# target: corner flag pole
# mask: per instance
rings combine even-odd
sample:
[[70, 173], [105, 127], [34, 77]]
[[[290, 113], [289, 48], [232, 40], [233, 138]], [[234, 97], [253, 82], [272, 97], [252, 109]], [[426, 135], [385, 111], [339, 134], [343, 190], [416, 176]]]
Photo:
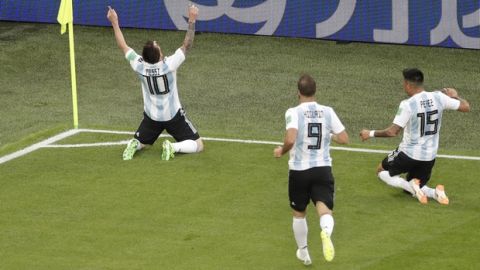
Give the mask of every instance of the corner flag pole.
[[57, 20], [61, 25], [61, 34], [64, 34], [67, 29], [67, 25], [68, 23], [69, 41], [70, 62], [71, 78], [72, 95], [73, 111], [73, 120], [74, 128], [77, 129], [78, 127], [78, 114], [77, 93], [76, 82], [75, 59], [74, 41], [73, 26], [73, 11], [72, 0], [61, 0]]
[[74, 128], [77, 129], [78, 127], [78, 111], [77, 94], [76, 79], [75, 58], [74, 41], [73, 26], [73, 22], [69, 22], [68, 24], [69, 32], [69, 37], [70, 59], [71, 79], [72, 89], [72, 93], [73, 115], [73, 120]]

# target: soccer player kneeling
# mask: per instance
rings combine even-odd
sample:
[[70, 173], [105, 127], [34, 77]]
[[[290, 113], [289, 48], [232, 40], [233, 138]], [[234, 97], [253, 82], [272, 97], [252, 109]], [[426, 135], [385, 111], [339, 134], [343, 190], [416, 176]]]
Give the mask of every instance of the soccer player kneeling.
[[[459, 97], [457, 91], [452, 88], [445, 88], [441, 91], [427, 92], [423, 87], [424, 75], [419, 69], [413, 68], [403, 70], [404, 81], [403, 86], [404, 90], [409, 97], [401, 102], [397, 113], [391, 126], [383, 130], [370, 130], [364, 129], [359, 133], [363, 141], [373, 137], [396, 137], [404, 128], [403, 138], [398, 148], [385, 158], [378, 166], [377, 171], [378, 177], [388, 185], [403, 189], [414, 196], [423, 204], [427, 204], [428, 198], [432, 198], [445, 205], [450, 204], [443, 185], [437, 185], [435, 189], [426, 185], [430, 178], [438, 149], [439, 137], [443, 112], [445, 110], [457, 110], [461, 112], [468, 112], [470, 107], [467, 101]], [[406, 180], [399, 175], [407, 172]]]
[[179, 99], [177, 85], [176, 71], [183, 62], [193, 43], [195, 32], [195, 23], [198, 13], [198, 9], [194, 4], [189, 7], [188, 29], [182, 46], [171, 56], [164, 57], [160, 47], [156, 41], [148, 41], [145, 45], [141, 56], [127, 45], [120, 28], [117, 13], [109, 6], [107, 17], [112, 25], [118, 46], [122, 51], [140, 80], [143, 94], [144, 106], [143, 119], [134, 137], [128, 144], [123, 153], [123, 160], [131, 160], [136, 151], [140, 150], [146, 145], [152, 145], [165, 129], [177, 142], [172, 144], [168, 139], [163, 142], [162, 160], [168, 160], [174, 157], [174, 153], [194, 153], [203, 151], [203, 142], [194, 126], [187, 118]]

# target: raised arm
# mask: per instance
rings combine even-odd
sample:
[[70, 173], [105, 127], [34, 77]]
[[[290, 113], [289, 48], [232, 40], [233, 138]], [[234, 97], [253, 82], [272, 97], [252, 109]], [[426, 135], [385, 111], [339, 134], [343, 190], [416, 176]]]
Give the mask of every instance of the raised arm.
[[189, 8], [189, 14], [188, 27], [187, 32], [181, 48], [185, 55], [191, 48], [192, 47], [195, 34], [195, 24], [198, 13], [198, 9], [195, 5], [191, 5]]
[[460, 97], [459, 96], [455, 88], [444, 88], [442, 91], [443, 93], [452, 98], [459, 100], [460, 102], [459, 108], [457, 110], [461, 112], [469, 112], [470, 110], [470, 106], [467, 100], [464, 99]]
[[109, 6], [108, 7], [107, 19], [111, 22], [114, 32], [116, 41], [118, 46], [122, 51], [125, 55], [129, 49], [130, 49], [127, 44], [120, 29], [118, 20], [118, 16], [115, 10]]

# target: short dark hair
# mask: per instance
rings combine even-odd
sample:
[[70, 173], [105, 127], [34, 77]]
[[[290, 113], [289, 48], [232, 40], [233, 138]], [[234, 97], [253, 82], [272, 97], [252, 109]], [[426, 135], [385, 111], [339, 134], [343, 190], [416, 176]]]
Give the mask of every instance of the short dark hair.
[[316, 83], [314, 79], [309, 75], [307, 74], [303, 74], [298, 81], [297, 84], [298, 89], [301, 95], [308, 97], [314, 96], [316, 92]]
[[147, 41], [143, 48], [142, 54], [143, 60], [151, 64], [155, 64], [155, 63], [159, 62], [160, 58], [160, 52], [159, 48], [155, 46], [155, 42], [153, 41]]
[[411, 83], [415, 84], [419, 86], [423, 84], [424, 78], [423, 72], [416, 68], [407, 68], [403, 70], [403, 76], [405, 80]]

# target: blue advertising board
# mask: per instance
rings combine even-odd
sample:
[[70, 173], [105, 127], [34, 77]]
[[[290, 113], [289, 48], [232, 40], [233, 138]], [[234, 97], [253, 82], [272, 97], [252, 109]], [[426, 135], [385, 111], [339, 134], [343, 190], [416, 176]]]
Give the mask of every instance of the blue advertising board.
[[[109, 24], [105, 17], [108, 4], [118, 11], [122, 27], [150, 28], [154, 29], [185, 30], [188, 3], [194, 3], [199, 6], [200, 12], [196, 27], [197, 31], [299, 37], [351, 41], [373, 42], [480, 49], [480, 0], [192, 0], [121, 0], [99, 1], [74, 0], [74, 24], [105, 26]], [[0, 5], [0, 20], [55, 23], [60, 0], [1, 0]]]

